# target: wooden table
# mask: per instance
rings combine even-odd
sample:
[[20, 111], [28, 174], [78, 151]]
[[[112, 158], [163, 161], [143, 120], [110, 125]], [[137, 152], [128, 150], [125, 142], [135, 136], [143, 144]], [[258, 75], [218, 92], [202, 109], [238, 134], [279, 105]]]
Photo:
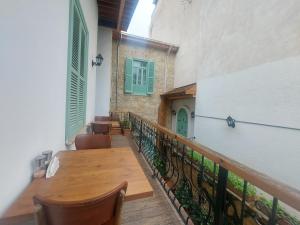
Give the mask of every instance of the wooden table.
[[54, 200], [63, 201], [75, 201], [93, 198], [103, 194], [111, 190], [117, 186], [123, 181], [128, 181], [128, 187], [125, 199], [126, 201], [153, 196], [153, 190], [137, 160], [134, 154], [130, 148], [110, 148], [112, 149], [90, 150], [62, 151], [57, 154], [60, 164], [60, 166], [54, 177], [47, 179], [34, 179], [24, 191], [4, 214], [2, 218], [6, 219], [23, 218], [32, 217], [35, 209], [32, 201], [32, 197], [37, 194]]
[[113, 129], [114, 128], [119, 128], [120, 126], [120, 125], [119, 121], [95, 121], [91, 123], [100, 124], [111, 125]]

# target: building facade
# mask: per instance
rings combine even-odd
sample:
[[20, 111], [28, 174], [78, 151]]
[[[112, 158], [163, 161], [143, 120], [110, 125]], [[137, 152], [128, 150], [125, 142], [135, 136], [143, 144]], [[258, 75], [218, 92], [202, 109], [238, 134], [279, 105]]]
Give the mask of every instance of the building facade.
[[[277, 0], [263, 1], [201, 1], [189, 0], [181, 1], [159, 0], [153, 15], [150, 36], [159, 40], [173, 42], [180, 46], [175, 61], [175, 76], [174, 81], [175, 87], [186, 85], [190, 82], [197, 82], [197, 88], [194, 131], [197, 141], [248, 165], [299, 188], [300, 182], [296, 174], [292, 175], [290, 171], [300, 170], [300, 130], [300, 97], [299, 93], [300, 81], [299, 71], [300, 67], [300, 13], [300, 3], [296, 0], [281, 1]], [[227, 126], [226, 119], [229, 115], [237, 121], [234, 129]], [[278, 166], [284, 163], [284, 167]]]
[[[174, 87], [174, 59], [178, 48], [169, 44], [158, 42], [152, 40], [134, 36], [122, 33], [122, 38], [113, 41], [112, 48], [112, 62], [111, 85], [111, 100], [110, 107], [111, 111], [129, 111], [137, 113], [151, 120], [156, 121], [158, 120], [158, 110], [160, 103], [160, 95]], [[170, 47], [174, 48], [169, 52]]]

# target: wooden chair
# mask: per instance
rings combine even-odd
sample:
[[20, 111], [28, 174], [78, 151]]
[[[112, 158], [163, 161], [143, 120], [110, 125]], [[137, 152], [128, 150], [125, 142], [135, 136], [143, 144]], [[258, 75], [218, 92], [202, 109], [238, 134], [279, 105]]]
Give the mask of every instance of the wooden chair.
[[90, 134], [80, 134], [82, 135], [77, 135], [75, 139], [75, 145], [77, 150], [88, 149], [96, 149], [107, 148], [111, 148], [111, 137], [108, 135], [104, 135], [100, 134], [96, 135]]
[[112, 113], [112, 111], [110, 116], [112, 121], [120, 121], [120, 119], [119, 114], [115, 113]]
[[93, 134], [106, 134], [106, 135], [110, 134], [111, 126], [110, 124], [103, 124], [91, 123], [91, 126]]
[[111, 121], [111, 117], [109, 116], [95, 116], [95, 121]]
[[127, 188], [127, 182], [124, 182], [111, 191], [96, 198], [80, 201], [62, 202], [44, 198], [40, 196], [35, 196], [33, 199], [37, 210], [35, 216], [36, 224], [41, 225], [120, 225], [120, 216], [123, 202]]

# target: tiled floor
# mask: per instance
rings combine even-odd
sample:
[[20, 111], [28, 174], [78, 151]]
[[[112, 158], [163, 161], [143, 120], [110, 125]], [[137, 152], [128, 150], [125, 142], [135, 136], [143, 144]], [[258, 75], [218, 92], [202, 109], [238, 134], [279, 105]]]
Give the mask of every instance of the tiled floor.
[[131, 139], [123, 136], [113, 136], [112, 141], [112, 147], [123, 147], [128, 146], [132, 148], [152, 186], [154, 191], [154, 195], [153, 197], [137, 200], [126, 202], [124, 203], [124, 207], [122, 213], [122, 224], [125, 225], [175, 225], [183, 224], [173, 208], [168, 201], [168, 199], [161, 188], [160, 188], [159, 184], [155, 179], [151, 177], [151, 172], [142, 156], [138, 153], [135, 145]]

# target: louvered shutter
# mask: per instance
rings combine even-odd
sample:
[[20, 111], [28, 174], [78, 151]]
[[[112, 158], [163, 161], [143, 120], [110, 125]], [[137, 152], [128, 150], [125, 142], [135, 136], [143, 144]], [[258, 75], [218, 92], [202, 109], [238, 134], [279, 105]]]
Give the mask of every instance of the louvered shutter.
[[132, 71], [133, 73], [132, 68], [133, 60], [129, 58], [126, 58], [125, 63], [125, 69], [124, 86], [124, 92], [127, 93], [132, 93], [133, 91], [133, 87], [132, 80], [133, 78]]
[[80, 61], [80, 73], [78, 87], [78, 110], [79, 108], [78, 115], [78, 123], [81, 128], [84, 125], [86, 113], [86, 103], [85, 105], [86, 91], [87, 80], [86, 71], [86, 53], [87, 55], [86, 48], [86, 34], [84, 30], [85, 29], [81, 29], [81, 42]]
[[67, 96], [67, 104], [66, 127], [66, 141], [69, 142], [79, 131], [83, 127], [85, 122], [86, 108], [86, 94], [87, 74], [87, 70], [86, 66], [87, 62], [87, 31], [84, 20], [82, 12], [78, 1], [73, 0], [71, 5], [72, 9], [71, 16], [71, 25], [69, 37], [69, 50], [68, 73]]
[[154, 62], [150, 61], [147, 66], [148, 67], [147, 88], [147, 94], [153, 94], [154, 88], [154, 83], [155, 71], [155, 67]]

